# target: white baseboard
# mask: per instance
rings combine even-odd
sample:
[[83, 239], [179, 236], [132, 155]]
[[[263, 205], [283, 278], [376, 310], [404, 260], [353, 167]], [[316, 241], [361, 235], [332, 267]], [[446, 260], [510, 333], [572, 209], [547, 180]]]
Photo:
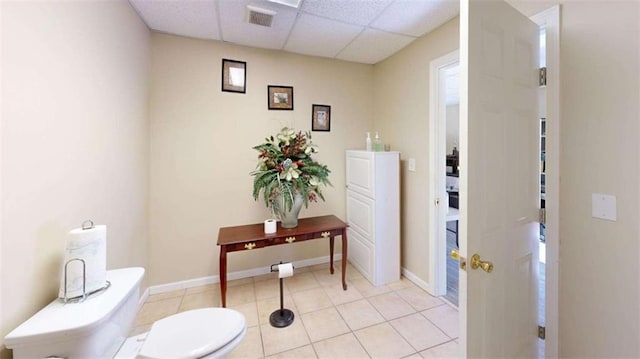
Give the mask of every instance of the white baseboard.
[[[147, 289], [141, 298], [143, 304], [149, 295], [168, 292], [188, 288], [210, 284], [219, 283], [220, 279], [219, 275], [212, 276], [209, 276], [164, 284], [151, 286]], [[270, 267], [257, 267], [251, 269], [227, 273], [227, 280], [234, 280], [262, 275], [265, 274], [270, 273]], [[329, 256], [325, 256], [292, 262], [295, 269], [319, 264], [328, 263], [330, 258]], [[340, 253], [334, 255], [334, 261], [339, 261], [343, 258]]]
[[150, 294], [150, 290], [148, 287], [142, 294], [139, 299], [138, 306], [138, 313], [142, 307], [148, 298]]
[[435, 296], [432, 286], [427, 282], [426, 282], [421, 279], [416, 275], [405, 268], [402, 268], [401, 271], [402, 275], [415, 284], [419, 287], [426, 291], [430, 294], [434, 296]]

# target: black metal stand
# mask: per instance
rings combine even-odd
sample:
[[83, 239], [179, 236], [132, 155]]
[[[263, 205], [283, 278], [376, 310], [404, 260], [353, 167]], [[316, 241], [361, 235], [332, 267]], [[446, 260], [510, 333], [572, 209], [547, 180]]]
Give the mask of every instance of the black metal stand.
[[[286, 327], [293, 323], [294, 319], [294, 314], [291, 310], [284, 308], [283, 303], [283, 278], [280, 278], [280, 309], [275, 311], [271, 314], [269, 319], [270, 323], [273, 327], [282, 328]], [[277, 266], [279, 264], [271, 265], [271, 272], [275, 272], [279, 270], [275, 269], [274, 271], [274, 266]], [[284, 264], [281, 261], [280, 264]]]

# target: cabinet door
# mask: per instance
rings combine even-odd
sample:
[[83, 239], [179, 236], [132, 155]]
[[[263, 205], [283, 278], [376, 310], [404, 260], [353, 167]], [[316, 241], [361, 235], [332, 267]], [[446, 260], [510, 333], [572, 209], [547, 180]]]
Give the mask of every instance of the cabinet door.
[[374, 250], [372, 244], [369, 243], [357, 232], [350, 227], [347, 229], [348, 233], [348, 254], [349, 262], [364, 275], [367, 279], [373, 283], [373, 264]]
[[371, 198], [366, 197], [351, 190], [347, 190], [347, 222], [351, 228], [357, 231], [368, 241], [372, 244], [374, 244], [374, 225], [375, 203]]
[[375, 196], [375, 168], [374, 155], [372, 152], [360, 151], [347, 151], [346, 166], [346, 180], [347, 188], [369, 197], [374, 198]]

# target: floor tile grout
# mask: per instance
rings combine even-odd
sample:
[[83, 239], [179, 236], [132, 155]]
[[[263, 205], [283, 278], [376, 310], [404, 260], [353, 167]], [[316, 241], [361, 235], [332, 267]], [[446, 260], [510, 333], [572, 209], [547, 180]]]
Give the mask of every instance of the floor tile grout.
[[[457, 337], [453, 338], [449, 336], [445, 330], [423, 314], [427, 311], [446, 305], [452, 307], [450, 303], [440, 298], [438, 304], [424, 309], [419, 306], [413, 297], [403, 297], [416, 294], [409, 292], [399, 293], [408, 289], [416, 288], [426, 296], [432, 297], [421, 288], [404, 278], [388, 287], [386, 292], [370, 294], [375, 287], [370, 288], [362, 287], [369, 295], [365, 295], [352, 283], [365, 277], [358, 275], [349, 276], [350, 272], [358, 271], [353, 267], [347, 267], [347, 278], [348, 290], [353, 289], [357, 294], [358, 298], [344, 297], [337, 298], [332, 294], [333, 284], [328, 284], [327, 279], [328, 267], [316, 268], [299, 272], [312, 274], [308, 278], [313, 278], [313, 282], [307, 283], [307, 278], [297, 283], [302, 283], [299, 288], [293, 289], [285, 284], [285, 294], [289, 299], [296, 313], [295, 320], [299, 320], [306, 337], [305, 344], [279, 348], [275, 347], [278, 351], [268, 355], [277, 356], [295, 350], [310, 346], [315, 356], [319, 357], [317, 344], [346, 335], [352, 335], [369, 358], [375, 356], [356, 333], [380, 325], [386, 324], [408, 345], [407, 349], [411, 348], [414, 352], [407, 356], [422, 355], [419, 353], [456, 341]], [[272, 279], [278, 279], [272, 274], [253, 277], [249, 280], [243, 279], [237, 280], [237, 285], [227, 286], [227, 302], [229, 307], [251, 304], [257, 318], [256, 322], [248, 328], [257, 328], [260, 342], [261, 357], [267, 357], [264, 325], [269, 325], [268, 321], [263, 323], [260, 318], [265, 314], [260, 312], [259, 303], [277, 298], [280, 294], [273, 294], [267, 290], [261, 289], [260, 294], [256, 289], [257, 284]], [[419, 314], [442, 333], [449, 340], [429, 347], [425, 349], [419, 350], [390, 322], [410, 316]], [[313, 341], [310, 335], [308, 324], [302, 319], [310, 314], [329, 309], [334, 310], [346, 327], [346, 332], [329, 336]], [[354, 330], [338, 307], [344, 308], [348, 305], [359, 301], [364, 301], [381, 317], [382, 321], [364, 326]], [[317, 308], [301, 313], [295, 298], [297, 293], [301, 293], [319, 289], [329, 300], [327, 307]], [[381, 310], [372, 299], [392, 294], [394, 302], [398, 300], [412, 312], [387, 319]], [[200, 304], [195, 297], [200, 296], [213, 295], [219, 297], [221, 292], [214, 287], [210, 290], [200, 291], [188, 293], [194, 296], [190, 301], [189, 307]], [[181, 298], [176, 312], [180, 312], [187, 296], [186, 288], [180, 295], [174, 297], [160, 299], [152, 298], [145, 303], [157, 303], [170, 299]], [[237, 302], [229, 303], [229, 292], [242, 286], [246, 286], [241, 290], [246, 290], [249, 294], [240, 294]], [[339, 285], [341, 276], [341, 267], [338, 263], [334, 275]], [[219, 306], [219, 302], [219, 298], [213, 298], [213, 302], [207, 297], [207, 302], [218, 304], [204, 306]], [[265, 296], [258, 299], [258, 295]], [[274, 349], [273, 344], [269, 350]], [[425, 304], [430, 305], [430, 301]]]

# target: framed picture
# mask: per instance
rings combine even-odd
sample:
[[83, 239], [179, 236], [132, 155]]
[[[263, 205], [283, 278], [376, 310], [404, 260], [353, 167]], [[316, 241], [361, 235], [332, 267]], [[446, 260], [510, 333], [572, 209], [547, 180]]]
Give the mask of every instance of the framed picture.
[[318, 104], [312, 104], [312, 131], [330, 131], [331, 117], [331, 106]]
[[234, 60], [226, 59], [222, 59], [222, 91], [229, 92], [246, 93], [246, 62]]
[[293, 87], [289, 86], [276, 86], [268, 85], [268, 110], [293, 110], [294, 106]]

